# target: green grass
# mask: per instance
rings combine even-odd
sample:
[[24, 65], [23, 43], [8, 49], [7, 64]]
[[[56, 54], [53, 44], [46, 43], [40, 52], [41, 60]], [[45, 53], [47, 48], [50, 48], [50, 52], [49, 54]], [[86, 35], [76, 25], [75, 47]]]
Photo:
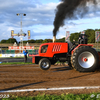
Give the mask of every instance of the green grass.
[[100, 100], [100, 93], [93, 93], [89, 94], [78, 94], [80, 95], [76, 94], [78, 95], [70, 94], [68, 94], [64, 95], [66, 94], [56, 95], [44, 95], [46, 94], [42, 95], [38, 95], [33, 97], [32, 96], [26, 97], [18, 97], [13, 95], [9, 98], [4, 98], [1, 100]]
[[7, 63], [4, 62], [2, 63], [0, 63], [0, 65], [7, 65], [20, 64], [34, 64], [31, 62], [26, 62], [28, 63], [20, 62], [5, 62]]

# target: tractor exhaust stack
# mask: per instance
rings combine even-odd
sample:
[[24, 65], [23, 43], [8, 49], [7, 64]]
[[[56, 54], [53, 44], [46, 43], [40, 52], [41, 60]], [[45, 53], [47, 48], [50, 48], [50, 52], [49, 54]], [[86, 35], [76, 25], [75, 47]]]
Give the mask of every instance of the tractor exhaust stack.
[[53, 44], [56, 40], [56, 36], [53, 36]]

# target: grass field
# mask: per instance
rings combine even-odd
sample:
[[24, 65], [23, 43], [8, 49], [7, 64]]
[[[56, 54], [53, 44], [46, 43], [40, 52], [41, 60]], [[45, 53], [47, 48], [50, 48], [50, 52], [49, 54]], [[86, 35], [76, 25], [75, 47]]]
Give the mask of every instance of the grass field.
[[13, 95], [12, 94], [10, 98], [3, 98], [0, 100], [100, 100], [100, 93], [96, 93], [86, 94], [78, 94], [80, 95], [76, 94], [78, 95], [70, 94], [68, 94], [64, 95], [66, 94], [56, 95], [45, 95], [45, 92], [43, 95], [39, 95], [32, 97], [33, 96], [25, 97], [18, 97]]
[[26, 62], [28, 63], [20, 62], [5, 62], [7, 63], [4, 62], [2, 63], [0, 63], [0, 65], [10, 65], [17, 64], [15, 65], [20, 64], [34, 64], [31, 62]]

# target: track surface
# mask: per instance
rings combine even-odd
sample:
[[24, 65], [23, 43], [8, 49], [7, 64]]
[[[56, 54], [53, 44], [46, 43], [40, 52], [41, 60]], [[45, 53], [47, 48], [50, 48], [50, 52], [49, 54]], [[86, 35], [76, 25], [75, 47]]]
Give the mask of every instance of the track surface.
[[[11, 90], [24, 89], [28, 89], [45, 88], [66, 87], [83, 86], [100, 86], [100, 72], [99, 70], [94, 72], [85, 73], [81, 73], [74, 70], [71, 70], [67, 65], [65, 66], [58, 65], [56, 66], [51, 66], [51, 68], [49, 70], [45, 71], [41, 70], [38, 66], [38, 65], [33, 64], [31, 65], [1, 65], [0, 68], [0, 91], [3, 90]], [[100, 89], [88, 90], [83, 89], [85, 90], [73, 90], [55, 91], [43, 91], [48, 94], [53, 94], [70, 93], [88, 93], [96, 91], [96, 92], [99, 91], [100, 93]], [[42, 92], [38, 92], [34, 91], [32, 92], [27, 92], [15, 93], [15, 95], [25, 96], [30, 95], [35, 95], [39, 93], [44, 93]]]

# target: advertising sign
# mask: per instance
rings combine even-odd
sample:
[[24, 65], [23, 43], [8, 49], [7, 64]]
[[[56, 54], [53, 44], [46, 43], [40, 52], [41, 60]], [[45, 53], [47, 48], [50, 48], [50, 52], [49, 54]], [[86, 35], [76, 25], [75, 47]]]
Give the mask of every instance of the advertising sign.
[[26, 48], [28, 50], [34, 50], [34, 46], [9, 46], [9, 48], [7, 49], [12, 50], [18, 50]]
[[30, 39], [30, 30], [28, 30], [28, 39]]
[[95, 41], [98, 42], [100, 41], [100, 31], [96, 31], [95, 34]]
[[66, 31], [66, 33], [65, 42], [71, 41], [70, 40], [69, 35], [70, 37], [70, 31]]

